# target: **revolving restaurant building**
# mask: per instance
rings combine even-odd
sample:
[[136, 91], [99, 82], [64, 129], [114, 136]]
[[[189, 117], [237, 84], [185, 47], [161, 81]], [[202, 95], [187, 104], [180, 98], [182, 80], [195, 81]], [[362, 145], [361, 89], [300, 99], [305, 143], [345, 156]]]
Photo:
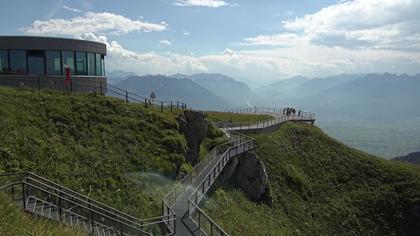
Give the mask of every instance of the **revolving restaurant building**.
[[[104, 56], [106, 55], [106, 45], [101, 43], [89, 41], [63, 38], [23, 36], [0, 36], [0, 85], [30, 87], [44, 89], [71, 90], [77, 92], [103, 92], [106, 85]], [[66, 75], [65, 67], [68, 67], [70, 71], [70, 76]]]

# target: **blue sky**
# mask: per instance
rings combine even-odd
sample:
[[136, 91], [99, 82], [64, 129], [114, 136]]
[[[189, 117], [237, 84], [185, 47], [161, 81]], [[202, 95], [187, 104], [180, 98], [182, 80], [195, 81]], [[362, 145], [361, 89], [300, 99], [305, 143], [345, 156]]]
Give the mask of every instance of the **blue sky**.
[[352, 1], [308, 0], [281, 1], [277, 0], [252, 1], [248, 0], [122, 0], [118, 1], [102, 0], [67, 0], [15, 0], [2, 5], [0, 20], [0, 35], [40, 35], [78, 38], [101, 41], [108, 44], [107, 69], [133, 71], [139, 74], [209, 73], [220, 72], [254, 84], [283, 79], [296, 75], [323, 76], [345, 73], [381, 73], [386, 72], [415, 74], [420, 72], [420, 4], [418, 0], [356, 0]]

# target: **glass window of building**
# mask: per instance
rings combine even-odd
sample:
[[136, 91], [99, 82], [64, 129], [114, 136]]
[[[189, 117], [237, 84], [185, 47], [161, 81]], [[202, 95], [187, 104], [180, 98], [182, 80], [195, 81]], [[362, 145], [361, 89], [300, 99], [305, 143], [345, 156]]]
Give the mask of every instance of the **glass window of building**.
[[88, 63], [88, 75], [95, 75], [95, 54], [93, 53], [87, 53]]
[[70, 69], [71, 74], [74, 75], [75, 69], [75, 63], [74, 52], [70, 51], [62, 51], [62, 60], [63, 72], [64, 74], [64, 70], [65, 66], [68, 66]]
[[61, 62], [60, 51], [46, 51], [46, 62], [47, 74], [52, 75], [61, 75]]
[[27, 51], [28, 63], [28, 74], [35, 75], [41, 75], [45, 74], [44, 59], [44, 51], [38, 50], [29, 50]]
[[0, 50], [0, 73], [7, 73], [9, 70], [8, 55], [7, 50]]
[[102, 72], [102, 76], [105, 76], [105, 66], [104, 57], [102, 54], [101, 58]]
[[9, 50], [10, 58], [10, 68], [12, 73], [19, 74], [26, 74], [27, 63], [26, 62], [26, 52], [23, 50]]
[[86, 52], [76, 52], [76, 74], [81, 75], [87, 75], [87, 61]]
[[96, 54], [96, 74], [97, 76], [101, 76], [102, 74], [102, 69], [101, 58], [101, 54]]

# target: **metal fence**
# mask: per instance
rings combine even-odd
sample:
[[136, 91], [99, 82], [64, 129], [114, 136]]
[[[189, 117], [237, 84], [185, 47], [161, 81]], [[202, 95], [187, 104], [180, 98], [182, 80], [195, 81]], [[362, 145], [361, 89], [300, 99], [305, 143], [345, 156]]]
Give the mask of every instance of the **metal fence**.
[[89, 231], [94, 235], [100, 234], [100, 230], [110, 232], [121, 235], [153, 235], [144, 230], [145, 227], [140, 220], [98, 202], [94, 200], [48, 180], [44, 178], [29, 172], [24, 173], [10, 174], [0, 174], [0, 191], [4, 191], [10, 195], [11, 199], [23, 207], [25, 211], [34, 214], [50, 219], [59, 221], [67, 225], [76, 226]]
[[187, 109], [187, 105], [183, 102], [178, 101], [151, 99], [107, 83], [105, 78], [82, 76], [75, 77], [66, 85], [66, 78], [62, 76], [36, 76], [24, 75], [26, 76], [10, 75], [6, 76], [0, 75], [0, 84], [2, 85], [14, 87], [23, 87], [41, 90], [53, 90], [66, 91], [72, 93], [95, 93], [116, 98], [133, 103], [142, 103], [146, 108], [149, 107], [159, 109], [163, 112], [165, 110], [170, 110], [171, 112], [175, 110], [183, 110]]
[[223, 153], [217, 157], [217, 161], [212, 165], [205, 176], [196, 187], [188, 199], [188, 215], [192, 221], [194, 221], [201, 231], [206, 235], [228, 235], [225, 231], [210, 218], [199, 206], [199, 205], [209, 190], [231, 158], [247, 151], [254, 149], [255, 146], [253, 138], [236, 132], [230, 128], [225, 126], [225, 130], [228, 132], [230, 137], [233, 141], [232, 145], [225, 149]]
[[294, 113], [287, 114], [287, 108], [279, 108], [259, 107], [253, 107], [251, 108], [245, 108], [230, 110], [228, 110], [224, 111], [229, 113], [246, 114], [266, 114], [270, 115], [275, 114], [279, 115], [292, 116], [297, 117], [303, 119], [310, 119], [314, 120], [315, 118], [315, 114], [313, 113], [301, 110], [296, 110], [296, 108]]

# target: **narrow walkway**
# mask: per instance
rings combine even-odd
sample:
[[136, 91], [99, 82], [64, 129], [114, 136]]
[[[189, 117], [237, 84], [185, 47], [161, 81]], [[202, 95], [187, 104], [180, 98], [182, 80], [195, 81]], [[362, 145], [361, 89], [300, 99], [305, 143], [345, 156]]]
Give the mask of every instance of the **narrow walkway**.
[[[227, 156], [230, 158], [246, 152], [254, 148], [254, 145], [252, 141], [252, 146], [238, 145], [245, 142], [241, 134], [235, 131], [250, 130], [260, 130], [275, 126], [290, 120], [297, 121], [314, 123], [316, 118], [312, 115], [308, 116], [287, 116], [280, 113], [256, 113], [259, 114], [267, 114], [275, 117], [271, 120], [252, 124], [250, 123], [232, 123], [230, 128], [224, 127], [220, 129], [233, 140], [233, 142], [230, 147], [209, 162], [194, 179], [191, 185], [187, 187], [184, 193], [176, 199], [173, 209], [176, 214], [176, 235], [184, 236], [189, 235], [211, 235], [212, 229], [211, 232], [204, 232], [204, 228], [208, 228], [210, 226], [201, 227], [188, 215], [190, 211], [189, 206], [189, 199], [196, 191], [200, 191], [200, 195], [205, 195], [207, 191], [211, 186], [219, 174], [227, 163], [227, 161], [217, 173], [214, 169], [218, 164], [220, 168], [220, 160]], [[202, 197], [196, 197], [197, 205], [199, 204]], [[198, 187], [203, 187], [203, 191], [197, 190]], [[221, 228], [214, 223], [214, 227], [218, 227]], [[207, 181], [206, 177], [209, 177], [209, 181]], [[208, 182], [206, 187], [204, 182]], [[216, 234], [220, 236], [225, 234]], [[233, 150], [232, 147], [236, 147]]]

